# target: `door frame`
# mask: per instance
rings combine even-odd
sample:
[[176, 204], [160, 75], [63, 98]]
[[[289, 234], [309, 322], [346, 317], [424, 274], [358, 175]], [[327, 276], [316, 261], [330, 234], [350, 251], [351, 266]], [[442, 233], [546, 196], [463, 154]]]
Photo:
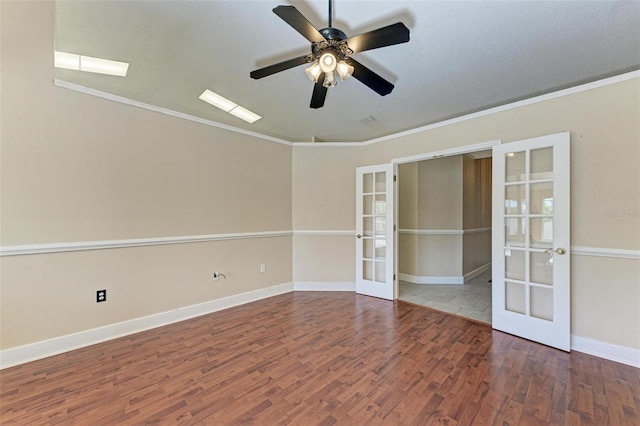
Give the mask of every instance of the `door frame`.
[[[493, 146], [503, 144], [501, 139], [453, 148], [405, 157], [397, 158], [392, 160], [394, 177], [395, 176], [393, 188], [394, 194], [394, 221], [397, 226], [393, 234], [394, 242], [393, 265], [396, 278], [394, 281], [394, 300], [399, 297], [399, 227], [399, 203], [398, 190], [400, 179], [398, 173], [398, 169], [399, 165], [408, 163], [470, 153], [480, 151], [491, 150]], [[493, 236], [493, 228], [492, 230], [492, 238]]]

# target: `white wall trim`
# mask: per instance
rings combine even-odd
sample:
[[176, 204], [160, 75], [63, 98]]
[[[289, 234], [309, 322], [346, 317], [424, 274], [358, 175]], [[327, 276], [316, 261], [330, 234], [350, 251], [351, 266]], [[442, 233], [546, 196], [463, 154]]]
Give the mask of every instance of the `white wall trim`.
[[293, 291], [337, 291], [354, 292], [356, 287], [354, 282], [293, 282]]
[[[195, 122], [209, 126], [216, 127], [265, 140], [290, 146], [311, 147], [354, 147], [370, 145], [403, 137], [493, 114], [566, 96], [634, 79], [640, 77], [640, 70], [630, 72], [561, 90], [484, 110], [409, 130], [378, 138], [371, 139], [363, 142], [294, 142], [231, 126], [183, 113], [159, 107], [75, 84], [58, 79], [54, 79], [54, 85], [86, 94], [175, 117]], [[398, 163], [417, 161], [434, 157], [435, 153], [430, 156], [421, 155], [392, 161]], [[437, 155], [455, 155], [451, 153], [442, 154]], [[472, 151], [465, 151], [459, 153], [474, 152]], [[480, 148], [473, 151], [483, 150]]]
[[470, 281], [479, 275], [486, 271], [491, 269], [491, 262], [490, 262], [486, 264], [466, 274], [465, 274], [463, 278], [465, 283], [469, 282]]
[[503, 142], [500, 140], [495, 140], [491, 141], [475, 144], [452, 148], [428, 153], [424, 153], [401, 158], [393, 159], [391, 163], [398, 164], [412, 163], [414, 162], [427, 160], [431, 159], [463, 154], [491, 149], [494, 146], [499, 145]]
[[293, 145], [295, 147], [362, 147], [364, 142], [294, 142]]
[[572, 335], [571, 338], [571, 349], [580, 352], [606, 359], [635, 367], [640, 369], [640, 350], [608, 343], [583, 337]]
[[490, 232], [492, 228], [488, 227], [486, 228], [464, 229], [465, 230], [453, 229], [401, 229], [398, 231], [402, 234], [421, 235], [458, 235], [478, 233], [486, 232]]
[[463, 231], [464, 234], [471, 234], [478, 233], [489, 232], [493, 229], [490, 227], [486, 227], [484, 228], [465, 229]]
[[459, 285], [464, 284], [464, 276], [414, 276], [409, 274], [399, 273], [398, 276], [399, 280], [409, 282], [415, 284], [425, 284], [432, 285], [430, 284], [443, 285]]
[[356, 234], [355, 230], [294, 230], [293, 233], [294, 236], [355, 236]]
[[578, 93], [622, 82], [640, 77], [640, 71], [635, 70], [630, 72], [584, 84], [518, 101], [454, 118], [437, 122], [432, 124], [420, 127], [391, 135], [369, 140], [363, 143], [364, 146], [396, 139], [402, 137], [407, 136], [469, 120], [510, 110]]
[[233, 233], [167, 237], [96, 241], [42, 244], [7, 246], [0, 247], [0, 256], [8, 256], [38, 254], [75, 251], [94, 250], [144, 246], [176, 244], [229, 240], [278, 237], [293, 235], [291, 231], [268, 231], [264, 232]]
[[[355, 282], [297, 282], [283, 284], [256, 290], [152, 315], [79, 332], [17, 347], [0, 350], [0, 369], [3, 369], [99, 343], [218, 311], [281, 294], [297, 291], [355, 291]], [[640, 350], [612, 344], [578, 336], [571, 335], [571, 349], [580, 352], [640, 368]], [[401, 280], [409, 281], [406, 274], [399, 274]]]
[[[92, 250], [161, 245], [244, 239], [290, 236], [352, 236], [356, 235], [356, 230], [300, 230], [290, 231], [273, 231], [238, 233], [213, 234], [186, 236], [166, 237], [78, 242], [70, 242], [43, 244], [0, 246], [0, 256], [11, 256]], [[635, 250], [572, 246], [570, 254], [577, 255], [618, 258], [640, 259], [640, 250]], [[399, 234], [426, 235], [459, 235], [492, 231], [490, 227], [464, 230], [428, 229], [400, 229]]]
[[421, 235], [463, 235], [464, 231], [463, 230], [449, 229], [400, 229], [399, 232], [400, 234]]
[[617, 258], [640, 259], [640, 250], [615, 249], [609, 248], [586, 247], [576, 246], [572, 246], [570, 254], [575, 255], [587, 256], [608, 257]]
[[227, 125], [199, 117], [165, 108], [152, 105], [120, 96], [79, 85], [58, 79], [54, 79], [55, 86], [71, 90], [89, 95], [116, 102], [148, 110], [182, 119], [213, 127], [215, 127], [273, 142], [290, 146], [294, 143], [278, 138], [269, 136], [259, 133]]
[[6, 368], [51, 356], [110, 340], [207, 314], [277, 295], [293, 291], [293, 284], [289, 282], [271, 287], [255, 290], [173, 310], [121, 322], [29, 344], [0, 351], [0, 369]]

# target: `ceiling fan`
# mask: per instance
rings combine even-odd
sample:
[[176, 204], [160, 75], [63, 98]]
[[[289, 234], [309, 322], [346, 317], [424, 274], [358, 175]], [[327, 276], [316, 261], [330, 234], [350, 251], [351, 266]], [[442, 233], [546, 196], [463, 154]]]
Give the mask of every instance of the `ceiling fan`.
[[311, 54], [288, 60], [252, 71], [249, 76], [254, 79], [259, 79], [303, 64], [312, 63], [305, 71], [308, 77], [315, 83], [310, 104], [310, 108], [321, 108], [324, 104], [328, 88], [337, 85], [336, 72], [342, 81], [352, 76], [382, 96], [389, 94], [395, 86], [351, 57], [355, 53], [407, 42], [409, 41], [409, 29], [401, 22], [348, 38], [344, 32], [332, 26], [332, 2], [329, 0], [329, 12], [328, 27], [318, 30], [293, 6], [285, 6], [281, 5], [274, 8], [273, 12], [311, 42]]

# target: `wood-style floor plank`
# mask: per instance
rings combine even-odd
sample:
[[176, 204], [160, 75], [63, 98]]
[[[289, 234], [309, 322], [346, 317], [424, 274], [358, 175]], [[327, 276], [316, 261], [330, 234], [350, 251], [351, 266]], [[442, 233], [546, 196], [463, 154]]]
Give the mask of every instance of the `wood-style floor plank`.
[[5, 424], [82, 424], [101, 425], [154, 423], [158, 424], [359, 425], [441, 424], [452, 425], [640, 425], [640, 369], [575, 352], [570, 354], [495, 331], [486, 325], [401, 301], [392, 302], [346, 293], [295, 293], [279, 296], [118, 339], [0, 371], [0, 423]]

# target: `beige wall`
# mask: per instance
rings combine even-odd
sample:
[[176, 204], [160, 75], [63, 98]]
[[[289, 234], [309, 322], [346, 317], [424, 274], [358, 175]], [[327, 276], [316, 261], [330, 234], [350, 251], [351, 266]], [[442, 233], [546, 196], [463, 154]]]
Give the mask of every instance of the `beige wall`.
[[[491, 240], [492, 180], [491, 158], [475, 159], [463, 155], [463, 228], [466, 232], [463, 236], [463, 256], [462, 275], [467, 275], [491, 263]], [[480, 229], [484, 231], [468, 233], [470, 231], [476, 231]]]
[[[462, 156], [454, 156], [400, 165], [398, 185], [399, 201], [400, 229], [417, 231], [426, 230], [461, 230], [463, 211], [463, 169]], [[398, 238], [399, 273], [418, 277], [460, 277], [462, 273], [462, 236], [454, 233], [449, 235], [411, 234], [401, 231]]]
[[[291, 281], [291, 237], [286, 237], [264, 238], [114, 249], [6, 257], [0, 257], [2, 302], [0, 315], [1, 331], [1, 348], [5, 349], [162, 312], [289, 282]], [[95, 292], [99, 289], [107, 289], [107, 303], [95, 303]], [[224, 273], [226, 277], [213, 282], [209, 276], [214, 269]], [[267, 273], [259, 273], [259, 264], [267, 264]]]
[[[291, 147], [116, 103], [53, 86], [53, 66], [54, 2], [1, 2], [1, 206], [0, 234], [2, 246], [215, 234], [291, 230]], [[291, 282], [292, 237], [269, 238], [6, 257], [1, 258], [0, 348], [4, 349], [244, 292]], [[95, 291], [104, 288], [108, 289], [108, 303], [95, 304]], [[228, 279], [212, 282], [209, 277], [214, 269], [225, 273]], [[259, 273], [259, 264], [267, 264], [267, 273]]]
[[[577, 93], [405, 136], [359, 148], [359, 161], [343, 162], [344, 171], [327, 159], [339, 157], [342, 151], [352, 159], [354, 148], [314, 147], [295, 147], [292, 160], [299, 171], [308, 166], [324, 172], [301, 176], [294, 171], [294, 182], [309, 191], [331, 191], [338, 202], [355, 204], [355, 188], [348, 185], [337, 185], [329, 189], [322, 183], [328, 169], [333, 174], [353, 178], [356, 166], [387, 163], [394, 159], [500, 139], [505, 143], [570, 130], [571, 134], [571, 196], [572, 246], [636, 250], [640, 249], [640, 174], [640, 79], [635, 79]], [[573, 255], [572, 303], [572, 333], [578, 336], [640, 349], [640, 293], [638, 260], [624, 259], [605, 259], [592, 256]], [[329, 226], [354, 229], [354, 216], [345, 216], [340, 224], [334, 223], [331, 211], [335, 207], [332, 203], [323, 210], [311, 209], [293, 198], [294, 216], [305, 217], [305, 229], [325, 229]], [[353, 274], [345, 271], [338, 281], [352, 280]], [[619, 216], [611, 215], [612, 210], [632, 213]], [[300, 271], [308, 267], [304, 262], [295, 266]], [[345, 246], [345, 257], [354, 248]], [[604, 262], [609, 269], [599, 269]], [[615, 279], [607, 280], [610, 272]]]
[[403, 233], [402, 230], [412, 229], [418, 229], [418, 162], [410, 163], [399, 165], [398, 170], [398, 228], [401, 230], [398, 236], [398, 272], [414, 276], [418, 276], [418, 236], [416, 235]]
[[[398, 237], [399, 273], [416, 277], [461, 277], [489, 264], [491, 259], [491, 158], [476, 160], [468, 156], [457, 155], [404, 164], [398, 166], [399, 221], [401, 231]], [[440, 235], [421, 234], [417, 235], [405, 232], [405, 230], [437, 230], [474, 231], [480, 228], [487, 228], [479, 233]]]
[[462, 187], [462, 156], [452, 156], [418, 162], [418, 229], [462, 229], [463, 198]]
[[[292, 174], [297, 177], [292, 181], [293, 210], [292, 219], [294, 232], [308, 230], [319, 231], [355, 231], [355, 188], [356, 181], [355, 170], [360, 164], [360, 147], [346, 147], [335, 150], [318, 147], [309, 148], [301, 147], [293, 147], [294, 154], [292, 164]], [[328, 235], [294, 235], [294, 255], [293, 282], [355, 282], [355, 232], [353, 236], [337, 235], [328, 232]]]

